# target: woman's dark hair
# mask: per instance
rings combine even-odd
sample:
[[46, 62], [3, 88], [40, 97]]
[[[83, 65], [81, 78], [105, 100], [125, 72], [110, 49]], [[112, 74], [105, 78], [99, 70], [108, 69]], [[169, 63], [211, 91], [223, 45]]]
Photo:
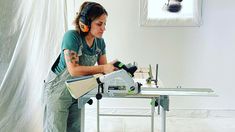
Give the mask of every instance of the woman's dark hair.
[[74, 24], [76, 29], [81, 35], [85, 36], [89, 33], [87, 32], [82, 32], [81, 27], [80, 29], [79, 23], [81, 15], [81, 12], [85, 10], [83, 9], [90, 4], [94, 4], [86, 11], [86, 18], [90, 20], [90, 22], [91, 22], [97, 18], [104, 14], [107, 15], [108, 15], [107, 11], [105, 10], [103, 6], [98, 3], [94, 2], [85, 2], [81, 5], [80, 9], [78, 14], [77, 12], [77, 15], [74, 21]]

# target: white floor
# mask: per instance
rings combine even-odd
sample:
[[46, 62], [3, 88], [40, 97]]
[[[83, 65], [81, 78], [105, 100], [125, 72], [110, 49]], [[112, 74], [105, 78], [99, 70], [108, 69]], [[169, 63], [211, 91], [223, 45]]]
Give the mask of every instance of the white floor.
[[[201, 111], [200, 112], [196, 112], [198, 116], [195, 116], [195, 112], [183, 112], [187, 114], [183, 114], [180, 111], [174, 112], [174, 109], [173, 112], [168, 112], [167, 114], [166, 127], [166, 132], [235, 132], [235, 128], [234, 121], [235, 123], [235, 118], [234, 116], [230, 116], [225, 114], [227, 116], [222, 116], [221, 112], [216, 112], [221, 114], [209, 114], [208, 115], [208, 111], [204, 111], [206, 114]], [[100, 117], [100, 132], [151, 132], [151, 122], [150, 118], [146, 117]], [[97, 132], [96, 126], [96, 114], [95, 110], [86, 110], [85, 127], [85, 132]], [[157, 114], [155, 117], [155, 125], [154, 132], [160, 132], [160, 118]], [[181, 113], [181, 114], [177, 114], [180, 115], [178, 117], [175, 113]], [[192, 113], [194, 114], [192, 117]]]

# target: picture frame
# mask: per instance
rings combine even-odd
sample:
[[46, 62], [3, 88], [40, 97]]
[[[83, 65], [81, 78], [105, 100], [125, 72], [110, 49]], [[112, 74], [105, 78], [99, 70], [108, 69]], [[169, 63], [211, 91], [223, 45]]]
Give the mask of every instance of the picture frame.
[[[201, 26], [202, 22], [202, 0], [179, 0], [180, 1], [180, 9], [178, 12], [174, 12], [174, 10], [169, 10], [170, 4], [176, 4], [173, 2], [178, 0], [141, 0], [139, 2], [140, 15], [139, 19], [140, 18], [139, 22], [140, 26], [156, 26], [163, 27], [165, 26], [169, 27], [188, 26], [193, 27], [197, 27]], [[175, 9], [177, 8], [173, 8], [171, 9]]]

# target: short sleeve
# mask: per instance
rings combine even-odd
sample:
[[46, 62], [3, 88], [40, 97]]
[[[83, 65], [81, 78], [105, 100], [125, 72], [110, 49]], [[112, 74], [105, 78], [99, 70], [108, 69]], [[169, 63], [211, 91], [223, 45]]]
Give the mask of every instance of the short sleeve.
[[81, 43], [81, 39], [80, 35], [75, 31], [71, 30], [69, 31], [67, 31], [64, 35], [62, 43], [62, 45], [61, 49], [64, 50], [66, 49], [71, 50], [75, 52], [79, 55], [82, 53], [80, 52], [82, 44]]

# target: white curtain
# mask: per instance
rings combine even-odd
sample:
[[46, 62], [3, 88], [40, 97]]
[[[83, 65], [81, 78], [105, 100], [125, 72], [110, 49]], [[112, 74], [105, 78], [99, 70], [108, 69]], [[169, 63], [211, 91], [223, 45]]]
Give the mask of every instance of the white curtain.
[[5, 59], [4, 55], [9, 54], [13, 52], [13, 54], [7, 56], [12, 56], [11, 60], [8, 67], [5, 75], [0, 86], [0, 132], [42, 132], [42, 125], [43, 113], [41, 100], [42, 94], [43, 81], [48, 73], [50, 67], [60, 51], [61, 41], [64, 33], [67, 29], [67, 9], [66, 0], [1, 0], [0, 3], [0, 46], [1, 62]]

